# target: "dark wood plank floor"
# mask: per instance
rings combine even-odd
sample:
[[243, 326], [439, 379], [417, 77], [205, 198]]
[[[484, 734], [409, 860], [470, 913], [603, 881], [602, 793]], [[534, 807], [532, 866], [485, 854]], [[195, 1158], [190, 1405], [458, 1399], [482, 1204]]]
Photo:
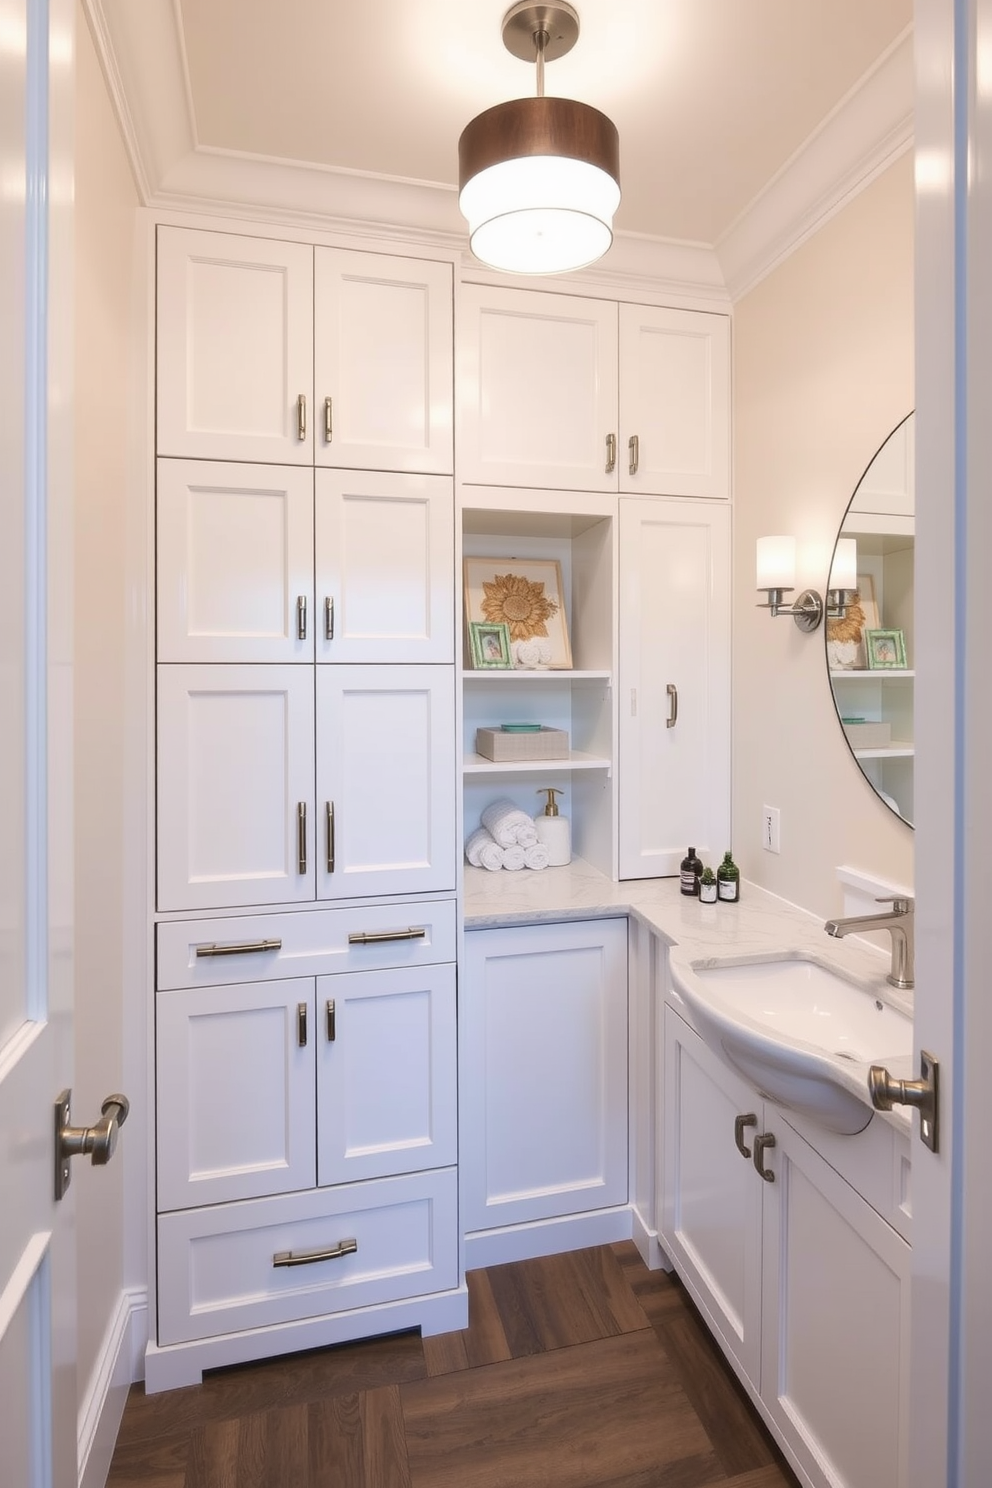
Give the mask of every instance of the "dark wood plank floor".
[[412, 1332], [214, 1372], [199, 1386], [147, 1397], [139, 1385], [129, 1395], [107, 1488], [718, 1488], [795, 1488], [797, 1484], [675, 1277], [646, 1270], [632, 1242], [622, 1244], [469, 1272], [470, 1328], [427, 1340]]

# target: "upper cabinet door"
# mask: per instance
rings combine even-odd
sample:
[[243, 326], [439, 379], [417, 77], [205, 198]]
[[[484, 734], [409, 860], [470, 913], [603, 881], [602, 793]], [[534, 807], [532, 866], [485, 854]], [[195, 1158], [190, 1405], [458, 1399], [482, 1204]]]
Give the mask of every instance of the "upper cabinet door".
[[306, 245], [212, 232], [160, 227], [158, 238], [158, 453], [190, 457], [297, 464], [313, 464], [313, 249]]
[[617, 387], [617, 304], [548, 293], [467, 285], [461, 290], [458, 365], [460, 479], [469, 483], [600, 491], [616, 491]]
[[298, 666], [166, 665], [158, 667], [158, 906], [161, 911], [313, 901], [314, 895], [314, 841], [313, 668]]
[[451, 666], [381, 666], [319, 667], [316, 676], [317, 742], [317, 806], [320, 820], [317, 891], [319, 900], [453, 890], [456, 878], [454, 674]]
[[333, 662], [449, 662], [453, 661], [454, 605], [453, 493], [451, 477], [320, 470], [316, 471], [316, 550], [317, 660]]
[[410, 258], [317, 247], [315, 251], [315, 463], [337, 467], [446, 473], [453, 472], [452, 407], [452, 265]]
[[620, 305], [620, 491], [632, 493], [725, 498], [730, 495], [729, 426], [730, 422], [730, 323], [727, 315], [632, 305]]
[[163, 662], [312, 662], [316, 618], [313, 611], [313, 471], [301, 468], [160, 459], [157, 468], [157, 658]]

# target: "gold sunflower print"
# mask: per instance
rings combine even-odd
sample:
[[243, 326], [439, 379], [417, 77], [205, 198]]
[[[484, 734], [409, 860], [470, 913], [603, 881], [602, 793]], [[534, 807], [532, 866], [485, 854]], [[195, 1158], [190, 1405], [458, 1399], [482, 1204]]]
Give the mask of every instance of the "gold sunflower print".
[[528, 640], [534, 637], [548, 637], [546, 622], [558, 613], [559, 603], [546, 595], [544, 581], [530, 581], [524, 576], [509, 574], [495, 575], [492, 581], [484, 581], [482, 611], [486, 621], [507, 623], [512, 640]]

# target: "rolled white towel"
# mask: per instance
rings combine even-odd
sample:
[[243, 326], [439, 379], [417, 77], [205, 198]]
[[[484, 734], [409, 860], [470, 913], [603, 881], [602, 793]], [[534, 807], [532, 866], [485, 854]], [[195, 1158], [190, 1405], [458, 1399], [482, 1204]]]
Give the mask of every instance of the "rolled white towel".
[[533, 819], [515, 805], [509, 798], [500, 798], [485, 808], [482, 813], [482, 822], [499, 846], [506, 848], [516, 845], [527, 847], [538, 841]]
[[526, 868], [534, 870], [543, 870], [549, 866], [549, 850], [543, 842], [537, 842], [524, 850]]
[[526, 865], [526, 851], [520, 844], [516, 844], [503, 850], [503, 868], [513, 872], [523, 869]]
[[503, 867], [504, 850], [496, 843], [491, 834], [484, 826], [480, 826], [470, 835], [465, 844], [465, 856], [471, 865], [491, 871], [498, 871]]

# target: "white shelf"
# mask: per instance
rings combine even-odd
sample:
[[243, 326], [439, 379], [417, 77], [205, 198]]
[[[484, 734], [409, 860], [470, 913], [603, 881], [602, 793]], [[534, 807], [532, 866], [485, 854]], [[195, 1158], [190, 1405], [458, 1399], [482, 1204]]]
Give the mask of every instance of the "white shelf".
[[464, 758], [464, 775], [473, 775], [523, 773], [550, 773], [566, 770], [610, 770], [612, 764], [609, 759], [572, 750], [568, 756], [555, 759], [522, 760], [499, 762], [492, 761], [476, 753], [466, 754]]
[[523, 681], [529, 683], [546, 683], [550, 681], [600, 681], [611, 682], [612, 673], [608, 670], [523, 669], [495, 669], [465, 669], [462, 674], [464, 682], [502, 683]]
[[911, 679], [915, 677], [915, 669], [877, 668], [879, 669], [830, 669], [830, 676], [832, 680], [885, 680], [894, 679], [898, 680]]
[[894, 743], [888, 746], [872, 748], [856, 749], [852, 750], [856, 759], [912, 758], [915, 752], [913, 745], [908, 743]]

